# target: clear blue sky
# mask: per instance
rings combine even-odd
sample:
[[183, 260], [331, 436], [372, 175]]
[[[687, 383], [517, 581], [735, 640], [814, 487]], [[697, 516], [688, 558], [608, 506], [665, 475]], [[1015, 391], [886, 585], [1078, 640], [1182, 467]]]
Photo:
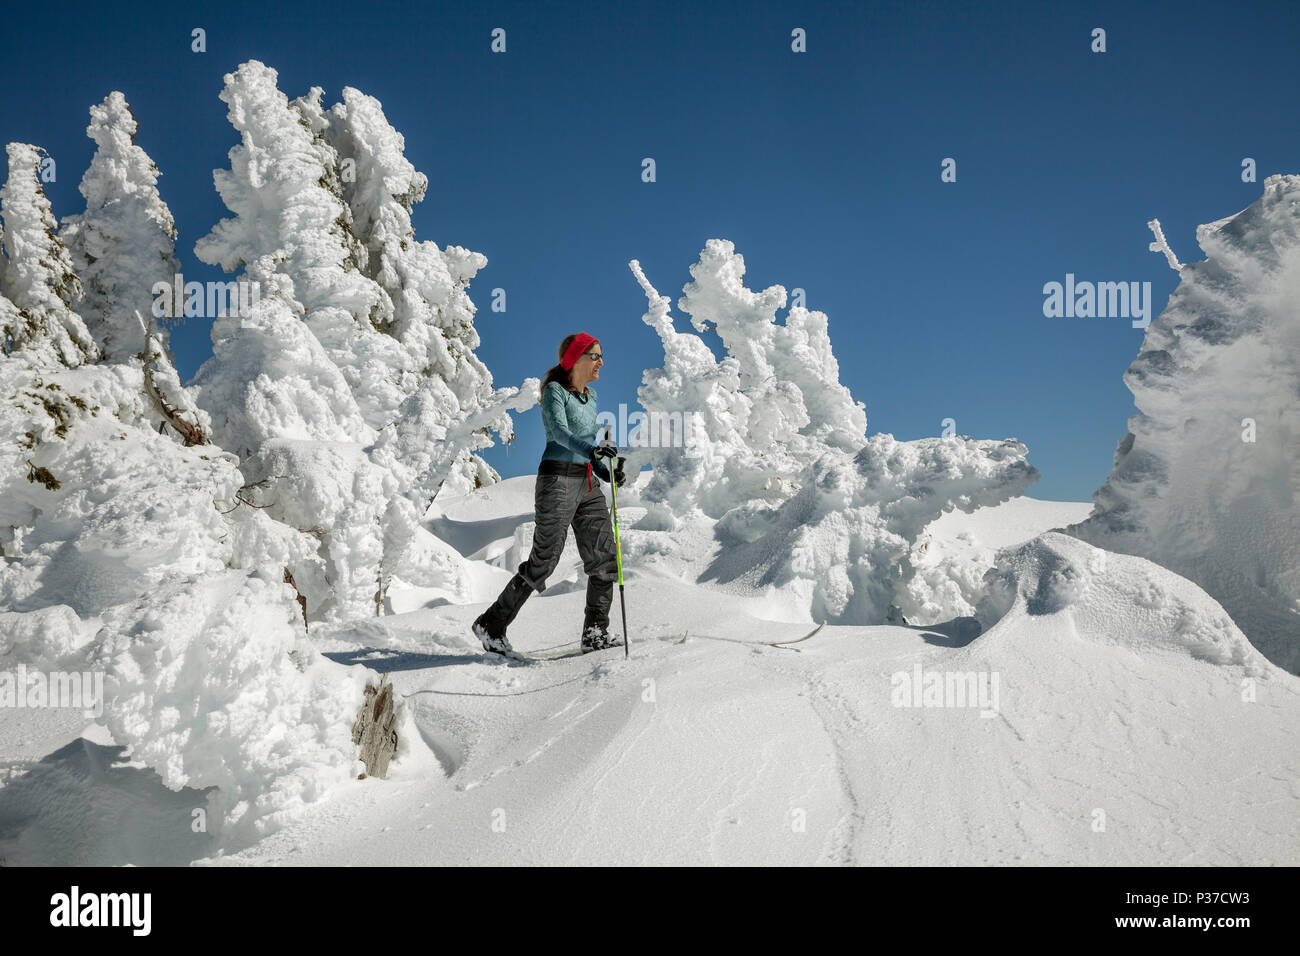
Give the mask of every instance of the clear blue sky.
[[[320, 84], [332, 104], [346, 84], [378, 97], [432, 188], [414, 215], [418, 238], [480, 250], [490, 261], [471, 286], [484, 358], [499, 386], [545, 372], [563, 335], [585, 329], [601, 338], [608, 358], [600, 386], [601, 408], [634, 403], [642, 369], [662, 364], [658, 338], [640, 321], [646, 302], [625, 263], [639, 257], [651, 281], [675, 302], [706, 239], [730, 238], [746, 259], [748, 287], [804, 287], [809, 307], [827, 312], [842, 380], [867, 407], [869, 430], [911, 439], [936, 434], [949, 416], [962, 434], [1023, 439], [1043, 477], [1032, 496], [1085, 501], [1104, 479], [1133, 404], [1121, 378], [1142, 338], [1126, 319], [1045, 319], [1042, 286], [1072, 273], [1092, 281], [1150, 281], [1157, 314], [1177, 282], [1161, 256], [1148, 251], [1147, 220], [1158, 216], [1177, 255], [1197, 261], [1194, 226], [1238, 212], [1259, 196], [1265, 175], [1300, 172], [1300, 6], [1292, 2], [1026, 3], [666, 3], [226, 3], [191, 9], [144, 3], [10, 7], [0, 45], [4, 85], [0, 137], [43, 145], [58, 161], [58, 180], [48, 190], [59, 218], [84, 208], [76, 187], [92, 153], [87, 108], [120, 88], [142, 124], [138, 140], [162, 169], [161, 191], [176, 217], [184, 275], [202, 281], [220, 275], [194, 258], [192, 244], [226, 214], [210, 178], [237, 140], [218, 97], [224, 74], [251, 57], [275, 67], [290, 98]], [[533, 472], [544, 443], [537, 410], [517, 417], [518, 444], [485, 455], [506, 476]], [[193, 321], [173, 334], [182, 375], [189, 378], [211, 350], [208, 323]], [[489, 52], [492, 28], [507, 29], [508, 53]], [[1106, 28], [1108, 52], [1090, 53], [1091, 28]], [[190, 52], [191, 28], [207, 29], [207, 53]], [[790, 52], [792, 28], [807, 30], [808, 53]], [[641, 183], [641, 159], [656, 158], [658, 182]], [[957, 159], [957, 183], [940, 182], [942, 158]], [[507, 290], [508, 312], [489, 311], [492, 288]], [[1240, 161], [1257, 160], [1258, 183], [1241, 183]]]

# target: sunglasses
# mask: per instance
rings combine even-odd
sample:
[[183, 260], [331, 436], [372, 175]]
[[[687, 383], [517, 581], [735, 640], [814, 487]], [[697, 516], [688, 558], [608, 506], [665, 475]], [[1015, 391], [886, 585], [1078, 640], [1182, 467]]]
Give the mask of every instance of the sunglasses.
[[594, 361], [598, 361], [603, 363], [603, 354], [598, 352], [586, 352], [588, 353], [583, 353], [584, 357], [590, 358]]

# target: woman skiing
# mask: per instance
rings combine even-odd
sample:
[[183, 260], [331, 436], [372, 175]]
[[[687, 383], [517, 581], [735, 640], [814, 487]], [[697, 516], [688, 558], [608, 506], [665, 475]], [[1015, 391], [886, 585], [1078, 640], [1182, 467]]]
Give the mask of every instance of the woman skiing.
[[[565, 337], [559, 348], [560, 363], [549, 370], [542, 385], [541, 408], [547, 442], [538, 471], [535, 488], [535, 531], [530, 555], [490, 607], [473, 623], [473, 631], [487, 651], [518, 658], [506, 636], [506, 629], [533, 591], [544, 591], [546, 578], [555, 570], [566, 540], [568, 527], [572, 525], [588, 581], [581, 644], [583, 652], [622, 645], [623, 639], [609, 633], [609, 613], [617, 567], [609, 512], [600, 485], [592, 480], [592, 474], [607, 482], [611, 480], [609, 463], [618, 453], [614, 441], [597, 441], [596, 391], [587, 386], [598, 378], [604, 355], [598, 339], [584, 332]], [[626, 478], [621, 467], [615, 469], [612, 478], [620, 488]]]

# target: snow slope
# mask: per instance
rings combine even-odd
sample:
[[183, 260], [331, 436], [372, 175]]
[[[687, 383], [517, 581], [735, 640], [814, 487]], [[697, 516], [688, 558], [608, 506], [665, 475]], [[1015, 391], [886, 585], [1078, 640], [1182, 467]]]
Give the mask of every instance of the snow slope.
[[[313, 636], [334, 661], [390, 671], [419, 732], [386, 781], [351, 781], [338, 786], [316, 808], [252, 846], [231, 853], [174, 825], [93, 841], [73, 835], [97, 805], [149, 807], [159, 820], [178, 820], [174, 794], [140, 785], [112, 751], [53, 728], [29, 753], [51, 753], [40, 776], [53, 791], [45, 809], [36, 805], [32, 770], [0, 790], [0, 854], [22, 863], [37, 844], [31, 833], [66, 834], [67, 845], [102, 862], [177, 860], [227, 864], [934, 863], [1259, 864], [1300, 862], [1300, 782], [1293, 739], [1300, 713], [1300, 681], [1260, 658], [1198, 587], [1142, 559], [1109, 554], [1062, 535], [1039, 535], [1086, 510], [1087, 504], [1014, 501], [970, 515], [950, 512], [928, 530], [932, 549], [950, 539], [1008, 546], [991, 577], [982, 636], [965, 619], [934, 627], [829, 625], [808, 642], [780, 649], [759, 643], [801, 637], [810, 627], [762, 591], [699, 585], [694, 578], [717, 557], [702, 526], [674, 533], [679, 549], [656, 549], [663, 532], [626, 531], [639, 512], [632, 492], [621, 497], [632, 657], [615, 650], [519, 666], [486, 660], [468, 636], [468, 624], [494, 594], [468, 606], [437, 603], [358, 623], [323, 626]], [[524, 477], [440, 505], [425, 518], [429, 526], [457, 521], [458, 547], [505, 554], [515, 543], [514, 516], [530, 521], [532, 479]], [[510, 631], [517, 648], [553, 656], [575, 648], [583, 598], [580, 588], [549, 588], [527, 603]], [[997, 707], [899, 707], [899, 687], [935, 674], [998, 675]], [[1200, 620], [1227, 654], [1202, 653], [1217, 642], [1196, 632]], [[565, 559], [552, 582], [581, 573]], [[109, 763], [96, 779], [87, 754]]]

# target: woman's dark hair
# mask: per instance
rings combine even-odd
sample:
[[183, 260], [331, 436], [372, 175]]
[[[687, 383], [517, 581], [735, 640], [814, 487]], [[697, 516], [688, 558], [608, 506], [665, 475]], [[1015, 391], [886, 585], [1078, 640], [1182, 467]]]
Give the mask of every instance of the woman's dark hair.
[[[571, 380], [571, 370], [565, 370], [562, 365], [558, 363], [552, 367], [547, 372], [541, 386], [542, 392], [552, 381], [557, 382], [567, 390], [574, 391]], [[558, 357], [562, 360], [565, 353], [577, 337], [577, 332], [565, 337], [560, 344], [558, 351]]]

